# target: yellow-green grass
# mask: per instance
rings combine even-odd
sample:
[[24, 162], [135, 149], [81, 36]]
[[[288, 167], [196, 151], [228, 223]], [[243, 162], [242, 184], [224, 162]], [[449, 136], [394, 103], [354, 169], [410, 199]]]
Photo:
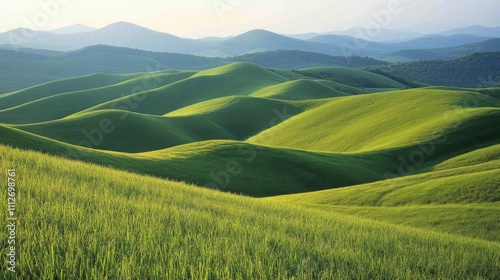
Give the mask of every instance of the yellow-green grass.
[[[161, 279], [420, 279], [498, 279], [500, 275], [500, 247], [498, 242], [490, 242], [367, 220], [335, 212], [328, 212], [280, 203], [236, 196], [169, 181], [127, 173], [97, 166], [0, 146], [0, 169], [16, 168], [18, 218], [17, 229], [17, 277], [21, 279]], [[8, 279], [11, 273], [4, 269], [0, 277]], [[8, 231], [1, 231], [1, 239], [6, 240]], [[0, 253], [5, 256], [8, 250], [3, 246]], [[1, 192], [1, 200], [6, 200], [6, 192]]]
[[[498, 110], [491, 116], [487, 107], [482, 109], [468, 109], [472, 111], [479, 110], [480, 114], [469, 115], [450, 131], [445, 134], [445, 139], [416, 137], [421, 141], [398, 148], [392, 147], [375, 151], [359, 153], [329, 153], [294, 150], [278, 147], [267, 147], [232, 141], [213, 141], [190, 144], [138, 155], [102, 153], [86, 149], [81, 149], [6, 127], [1, 127], [2, 143], [59, 154], [67, 154], [75, 149], [78, 158], [130, 170], [134, 170], [158, 176], [172, 178], [212, 187], [214, 182], [221, 181], [218, 185], [229, 191], [257, 196], [263, 196], [301, 192], [367, 183], [395, 176], [400, 176], [432, 170], [436, 165], [452, 157], [498, 142], [499, 133], [495, 126], [498, 118]], [[291, 132], [287, 129], [272, 131], [276, 134], [268, 134], [269, 139], [262, 138], [262, 142], [271, 141], [275, 138]], [[236, 175], [232, 175], [226, 169], [234, 169], [234, 161], [243, 169]], [[292, 117], [281, 124], [293, 121], [297, 117]], [[409, 165], [416, 158], [419, 162]], [[313, 133], [313, 129], [304, 130], [309, 133]], [[297, 136], [293, 136], [290, 141], [295, 141]], [[124, 142], [134, 143], [133, 139]], [[259, 138], [267, 135], [259, 134]], [[303, 114], [317, 110], [313, 109]], [[273, 128], [280, 127], [281, 123]]]
[[500, 100], [500, 87], [479, 88], [465, 88], [453, 87], [439, 86], [436, 86], [432, 87], [428, 87], [431, 88], [435, 89], [454, 90], [469, 91], [473, 91], [481, 93]]
[[217, 140], [193, 143], [145, 153], [127, 153], [98, 150], [75, 146], [12, 128], [0, 125], [0, 142], [17, 147], [31, 149], [75, 159], [96, 163], [130, 171], [190, 182], [202, 186], [255, 196], [265, 196], [308, 191], [363, 183], [384, 179], [384, 173], [392, 161], [384, 156], [351, 155], [316, 153], [272, 147], [257, 146], [245, 142]]
[[[266, 200], [304, 205], [309, 208], [319, 209], [330, 212], [339, 212], [392, 223], [399, 224], [496, 241], [500, 241], [500, 158], [498, 151], [500, 146], [496, 145], [448, 160], [441, 168], [450, 168], [443, 170], [430, 172], [422, 174], [368, 184], [302, 194], [288, 195], [266, 198]], [[477, 155], [490, 152], [496, 153], [496, 157], [477, 157]], [[462, 166], [465, 157], [469, 157], [468, 165]], [[451, 163], [461, 163], [455, 166]]]
[[500, 144], [493, 145], [481, 149], [477, 149], [473, 151], [454, 157], [439, 164], [433, 170], [440, 170], [456, 168], [461, 167], [465, 167], [474, 165], [490, 161], [496, 160], [500, 160]]
[[281, 196], [272, 198], [272, 200], [298, 203], [328, 205], [355, 206], [391, 206], [414, 205], [456, 204], [479, 203], [492, 203], [500, 201], [500, 160], [498, 159], [466, 167], [460, 167], [446, 170], [430, 172], [361, 185], [307, 193]]
[[[386, 92], [337, 98], [330, 100], [323, 105], [298, 115], [249, 139], [249, 142], [254, 143], [309, 150], [339, 152], [363, 152], [417, 145], [436, 138], [437, 135], [449, 135], [446, 143], [469, 141], [477, 142], [494, 140], [500, 138], [500, 132], [495, 127], [500, 119], [500, 101], [482, 94], [473, 92], [426, 89], [413, 89], [401, 91]], [[463, 133], [451, 135], [456, 129], [463, 130]], [[469, 100], [476, 102], [474, 107], [468, 107]], [[476, 130], [472, 135], [470, 130]], [[480, 134], [486, 137], [480, 138]], [[483, 125], [489, 123], [488, 127]]]
[[[73, 91], [66, 92], [42, 98], [0, 111], [0, 122], [14, 124], [22, 124], [42, 122], [59, 119], [111, 100], [138, 93], [140, 94], [149, 90], [163, 85], [167, 85], [191, 76], [197, 72], [191, 71], [163, 71], [161, 72], [147, 73], [120, 83], [102, 87], [83, 90]], [[132, 99], [120, 103], [112, 103], [112, 109], [118, 109], [126, 107], [132, 107], [143, 99]], [[89, 80], [85, 77], [84, 81]]]
[[103, 74], [95, 74], [49, 82], [10, 93], [7, 93], [0, 95], [0, 110], [20, 105], [32, 101], [46, 97], [62, 93], [89, 89], [103, 87], [122, 82], [136, 77], [143, 74], [139, 73], [132, 74], [123, 74], [119, 75]]
[[326, 80], [317, 79], [313, 80], [323, 85], [331, 88], [338, 91], [346, 93], [346, 95], [361, 94], [389, 91], [394, 91], [394, 88], [362, 88], [351, 86], [330, 80]]
[[297, 70], [297, 73], [322, 79], [334, 81], [346, 85], [362, 88], [382, 88], [405, 89], [407, 86], [384, 76], [368, 71], [354, 68], [336, 67], [317, 67], [313, 68], [308, 68]]
[[301, 79], [299, 80], [294, 80], [277, 85], [264, 88], [255, 92], [250, 95], [258, 97], [263, 97], [286, 100], [306, 100], [346, 96], [350, 94], [339, 91], [312, 80]]
[[435, 205], [402, 206], [398, 207], [379, 207], [347, 206], [315, 205], [307, 205], [308, 208], [320, 209], [328, 212], [348, 214], [363, 218], [381, 221], [393, 224], [403, 225], [435, 231], [442, 232], [498, 242], [500, 242], [500, 203], [483, 203], [481, 204], [457, 204]]

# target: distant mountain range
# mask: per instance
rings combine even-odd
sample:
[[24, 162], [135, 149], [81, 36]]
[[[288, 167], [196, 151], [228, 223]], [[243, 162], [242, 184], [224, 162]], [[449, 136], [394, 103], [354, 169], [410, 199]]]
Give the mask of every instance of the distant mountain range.
[[327, 34], [340, 35], [345, 35], [357, 38], [361, 38], [367, 40], [379, 42], [396, 42], [400, 41], [411, 40], [420, 37], [425, 36], [425, 34], [414, 32], [410, 32], [394, 30], [392, 29], [382, 28], [374, 30], [363, 28], [353, 28], [343, 31], [330, 32]]
[[63, 51], [75, 50], [94, 45], [101, 44], [160, 52], [166, 52], [192, 54], [210, 57], [224, 57], [258, 52], [280, 50], [295, 50], [319, 53], [336, 56], [360, 55], [365, 56], [389, 54], [406, 49], [428, 49], [450, 47], [471, 43], [475, 43], [495, 37], [500, 37], [500, 28], [493, 28], [477, 26], [452, 30], [436, 35], [423, 35], [418, 33], [402, 32], [386, 29], [378, 30], [377, 36], [365, 36], [372, 33], [367, 33], [360, 29], [353, 29], [333, 34], [319, 34], [313, 33], [287, 36], [264, 30], [252, 30], [234, 37], [222, 38], [213, 37], [200, 39], [188, 39], [148, 29], [134, 24], [123, 22], [118, 22], [99, 29], [95, 29], [81, 25], [76, 25], [49, 31], [36, 31], [20, 28], [0, 34], [0, 44], [9, 44], [17, 47]]
[[443, 32], [439, 33], [439, 35], [446, 35], [444, 36], [457, 35], [464, 34], [480, 36], [493, 37], [500, 37], [500, 27], [488, 27], [476, 25], [471, 26], [459, 28], [458, 28]]
[[[457, 46], [445, 48], [427, 49], [414, 49], [402, 50], [394, 53], [390, 56], [386, 56], [385, 58], [391, 60], [391, 56], [394, 61], [419, 60], [442, 59], [449, 59], [454, 58], [465, 55], [480, 52], [485, 52], [500, 51], [500, 38], [495, 38], [476, 43], [468, 44]], [[379, 57], [382, 59], [385, 57]]]

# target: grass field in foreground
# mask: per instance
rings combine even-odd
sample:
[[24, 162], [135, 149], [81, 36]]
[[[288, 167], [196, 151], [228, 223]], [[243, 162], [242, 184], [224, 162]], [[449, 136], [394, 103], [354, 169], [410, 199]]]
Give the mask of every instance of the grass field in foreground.
[[[136, 175], [101, 167], [7, 147], [0, 146], [0, 169], [15, 168], [18, 187], [18, 277], [26, 279], [63, 279], [72, 278], [113, 279], [136, 278], [195, 279], [318, 279], [332, 278], [343, 279], [498, 279], [500, 275], [500, 245], [496, 242], [485, 241], [376, 222], [339, 213], [313, 209], [305, 209], [288, 204], [236, 196], [174, 182]], [[1, 278], [8, 279], [8, 271], [2, 269]], [[0, 231], [1, 240], [5, 240], [7, 231]], [[5, 200], [5, 192], [1, 192], [1, 199]], [[7, 253], [2, 246], [2, 256]]]

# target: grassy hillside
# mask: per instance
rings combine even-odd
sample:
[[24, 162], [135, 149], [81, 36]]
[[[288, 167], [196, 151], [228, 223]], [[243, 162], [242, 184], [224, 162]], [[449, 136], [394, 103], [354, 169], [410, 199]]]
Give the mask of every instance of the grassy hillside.
[[141, 152], [157, 150], [184, 144], [207, 140], [223, 139], [244, 140], [283, 121], [292, 116], [300, 113], [315, 102], [284, 102], [276, 100], [252, 97], [238, 96], [233, 96], [209, 100], [186, 107], [163, 116], [148, 115], [117, 110], [101, 110], [78, 114], [63, 119], [35, 124], [18, 125], [13, 127], [26, 131], [71, 144], [107, 150], [127, 152]]
[[363, 88], [389, 88], [400, 89], [407, 88], [407, 86], [381, 75], [360, 69], [356, 69], [337, 67], [318, 67], [316, 68], [311, 68], [296, 70], [294, 72], [307, 76], [322, 79], [329, 80], [351, 86]]
[[295, 80], [277, 85], [264, 88], [251, 94], [252, 96], [288, 100], [306, 100], [315, 99], [337, 97], [350, 95], [347, 93], [339, 91], [318, 82], [311, 80], [299, 79], [301, 80]]
[[500, 202], [500, 194], [498, 187], [500, 178], [499, 174], [500, 160], [496, 159], [491, 161], [471, 166], [437, 171], [362, 185], [302, 194], [297, 194], [272, 198], [276, 200], [309, 204], [348, 206], [387, 206], [453, 204], [480, 203]]
[[[348, 152], [371, 151], [401, 147], [413, 146], [436, 138], [437, 134], [449, 134], [448, 140], [443, 145], [454, 146], [459, 149], [480, 141], [489, 141], [500, 138], [499, 132], [482, 126], [488, 122], [492, 125], [498, 120], [500, 113], [499, 100], [473, 92], [447, 90], [413, 89], [411, 90], [388, 92], [346, 97], [333, 99], [322, 106], [310, 110], [253, 137], [248, 140], [255, 143], [300, 149], [337, 152]], [[470, 101], [474, 101], [476, 108], [468, 108]], [[485, 135], [484, 140], [479, 139], [479, 135]], [[277, 133], [282, 131], [287, 133]]]
[[194, 104], [166, 114], [167, 117], [189, 117], [194, 116], [207, 118], [232, 134], [238, 140], [245, 140], [250, 137], [278, 124], [320, 103], [315, 101], [287, 101], [249, 96], [228, 96], [214, 99]]
[[[162, 73], [167, 77], [187, 74], [189, 77], [149, 91], [147, 97], [135, 106], [112, 111], [104, 108], [128, 99], [122, 98], [106, 102], [64, 119], [15, 127], [46, 137], [41, 137], [3, 126], [1, 143], [39, 150], [123, 169], [180, 180], [233, 192], [261, 196], [295, 193], [367, 183], [394, 177], [430, 171], [451, 158], [498, 142], [500, 137], [495, 125], [499, 117], [499, 100], [480, 93], [450, 89], [417, 89], [361, 95], [297, 101], [272, 99], [252, 96], [261, 95], [291, 99], [318, 98], [338, 94], [332, 87], [341, 83], [331, 81], [299, 80], [289, 81], [284, 77], [257, 66], [244, 63], [235, 64], [199, 72]], [[62, 97], [76, 101], [75, 108], [59, 105], [49, 112], [38, 111], [44, 116], [84, 107], [99, 98], [110, 99], [119, 91], [102, 92], [107, 87], [86, 91], [60, 94], [21, 105], [26, 106]], [[150, 152], [138, 154], [104, 152], [74, 147], [48, 138], [72, 144], [100, 149], [133, 153]], [[22, 117], [37, 117], [37, 110], [30, 115], [19, 112]], [[147, 111], [147, 113], [130, 113], [130, 111]], [[214, 140], [248, 140], [248, 142]], [[101, 128], [104, 119], [106, 132]], [[237, 176], [229, 175], [228, 168]]]
[[212, 139], [235, 139], [236, 137], [209, 119], [201, 117], [180, 118], [171, 118], [112, 110], [101, 110], [59, 120], [36, 124], [15, 126], [19, 129], [71, 144], [99, 149], [128, 152], [141, 152], [161, 149], [188, 143]]
[[65, 79], [46, 83], [14, 92], [0, 95], [0, 110], [20, 105], [28, 102], [62, 93], [84, 90], [108, 86], [129, 80], [142, 74], [134, 73], [136, 74], [109, 75], [111, 74], [92, 74], [75, 78]]
[[[456, 140], [443, 144], [437, 144], [434, 154], [429, 155], [424, 161], [410, 165], [406, 162], [411, 161], [410, 155], [416, 151], [416, 147], [411, 146], [398, 149], [356, 154], [336, 154], [295, 150], [273, 147], [268, 147], [233, 141], [213, 141], [199, 142], [146, 153], [132, 154], [109, 152], [100, 152], [90, 149], [72, 146], [3, 126], [0, 131], [3, 143], [25, 148], [29, 148], [49, 153], [110, 166], [131, 171], [190, 182], [216, 189], [255, 196], [265, 196], [289, 193], [296, 193], [354, 185], [381, 180], [391, 176], [399, 176], [427, 170], [457, 154], [466, 152], [483, 144], [472, 137]], [[448, 135], [449, 139], [455, 139], [454, 135], [472, 134], [481, 139], [495, 139], [493, 135], [498, 134], [487, 121], [473, 131], [462, 130]], [[134, 141], [123, 141], [125, 145]], [[400, 158], [408, 158], [406, 161]]]
[[[275, 85], [287, 81], [287, 79], [270, 71], [255, 65], [246, 63], [233, 63], [233, 64], [216, 68], [201, 71], [188, 78], [173, 84], [151, 90], [146, 92], [147, 98], [138, 103], [134, 108], [127, 108], [127, 110], [143, 113], [162, 115], [189, 105], [215, 98], [234, 95], [246, 95], [251, 93], [256, 90], [266, 86]], [[141, 94], [137, 94], [107, 102], [89, 109], [89, 111], [105, 109], [113, 109], [113, 104], [122, 102]]]
[[[19, 185], [23, 191], [19, 193], [18, 213], [23, 213], [18, 232], [18, 248], [23, 257], [18, 260], [18, 276], [22, 278], [137, 278], [256, 279], [288, 279], [293, 278], [316, 279], [332, 277], [373, 279], [388, 278], [433, 279], [437, 278], [469, 279], [473, 278], [494, 279], [499, 277], [499, 243], [484, 241], [375, 222], [338, 213], [312, 209], [308, 210], [290, 205], [235, 196], [164, 180], [146, 177], [26, 151], [0, 146], [1, 169], [16, 168]], [[8, 270], [3, 270], [2, 277], [7, 278]], [[1, 231], [2, 238], [6, 238], [7, 231]], [[7, 199], [2, 191], [2, 199]]]
[[[139, 93], [144, 99], [144, 92], [158, 87], [167, 85], [189, 77], [197, 72], [192, 71], [167, 71], [163, 72], [146, 73], [132, 79], [112, 85], [84, 90], [72, 91], [61, 93], [42, 98], [0, 111], [0, 122], [14, 124], [18, 124], [40, 122], [54, 120], [62, 118], [89, 108], [96, 105], [130, 95]], [[142, 99], [137, 98], [135, 99], [126, 99], [123, 103], [115, 102], [111, 102], [111, 109], [119, 109], [126, 106], [131, 107]], [[11, 95], [18, 100], [23, 98], [16, 93]], [[46, 109], [51, 107], [51, 111]], [[27, 115], [25, 112], [31, 112]]]
[[307, 207], [325, 211], [329, 213], [343, 213], [357, 217], [417, 228], [421, 228], [427, 230], [437, 232], [442, 232], [474, 238], [500, 242], [500, 230], [498, 219], [500, 212], [500, 205], [497, 203], [483, 203], [481, 204], [459, 204], [403, 206], [397, 207], [363, 207], [341, 206], [319, 205], [307, 205]]
[[[185, 181], [210, 188], [256, 196], [265, 196], [300, 192], [358, 184], [384, 179], [384, 172], [388, 170], [395, 171], [396, 162], [383, 155], [352, 155], [317, 153], [253, 145], [245, 142], [217, 140], [193, 143], [150, 152], [133, 154], [104, 151], [74, 146], [5, 126], [0, 126], [1, 143], [23, 148], [28, 148], [52, 154], [113, 167], [134, 172]], [[352, 172], [356, 166], [357, 172]]]
[[453, 158], [439, 165], [432, 172], [374, 183], [318, 192], [274, 197], [268, 200], [295, 204], [299, 203], [309, 208], [319, 209], [327, 212], [344, 213], [361, 217], [398, 224], [495, 241], [500, 241], [499, 237], [500, 230], [498, 219], [500, 212], [500, 153], [499, 144], [482, 149]]

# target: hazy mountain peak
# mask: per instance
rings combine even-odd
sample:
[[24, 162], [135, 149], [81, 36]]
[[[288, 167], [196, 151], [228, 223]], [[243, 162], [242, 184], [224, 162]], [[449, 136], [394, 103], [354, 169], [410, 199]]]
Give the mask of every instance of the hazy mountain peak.
[[96, 30], [95, 28], [80, 24], [75, 24], [73, 25], [64, 27], [48, 31], [49, 32], [59, 34], [74, 34], [79, 33], [88, 32]]
[[248, 31], [237, 36], [235, 37], [252, 36], [267, 36], [272, 35], [283, 36], [278, 34], [267, 30], [261, 29], [254, 29], [249, 31]]
[[143, 27], [129, 22], [125, 22], [121, 21], [123, 22], [118, 22], [112, 23], [100, 29], [113, 29], [117, 30], [121, 29], [125, 30], [126, 29], [148, 30], [150, 30], [150, 29]]

